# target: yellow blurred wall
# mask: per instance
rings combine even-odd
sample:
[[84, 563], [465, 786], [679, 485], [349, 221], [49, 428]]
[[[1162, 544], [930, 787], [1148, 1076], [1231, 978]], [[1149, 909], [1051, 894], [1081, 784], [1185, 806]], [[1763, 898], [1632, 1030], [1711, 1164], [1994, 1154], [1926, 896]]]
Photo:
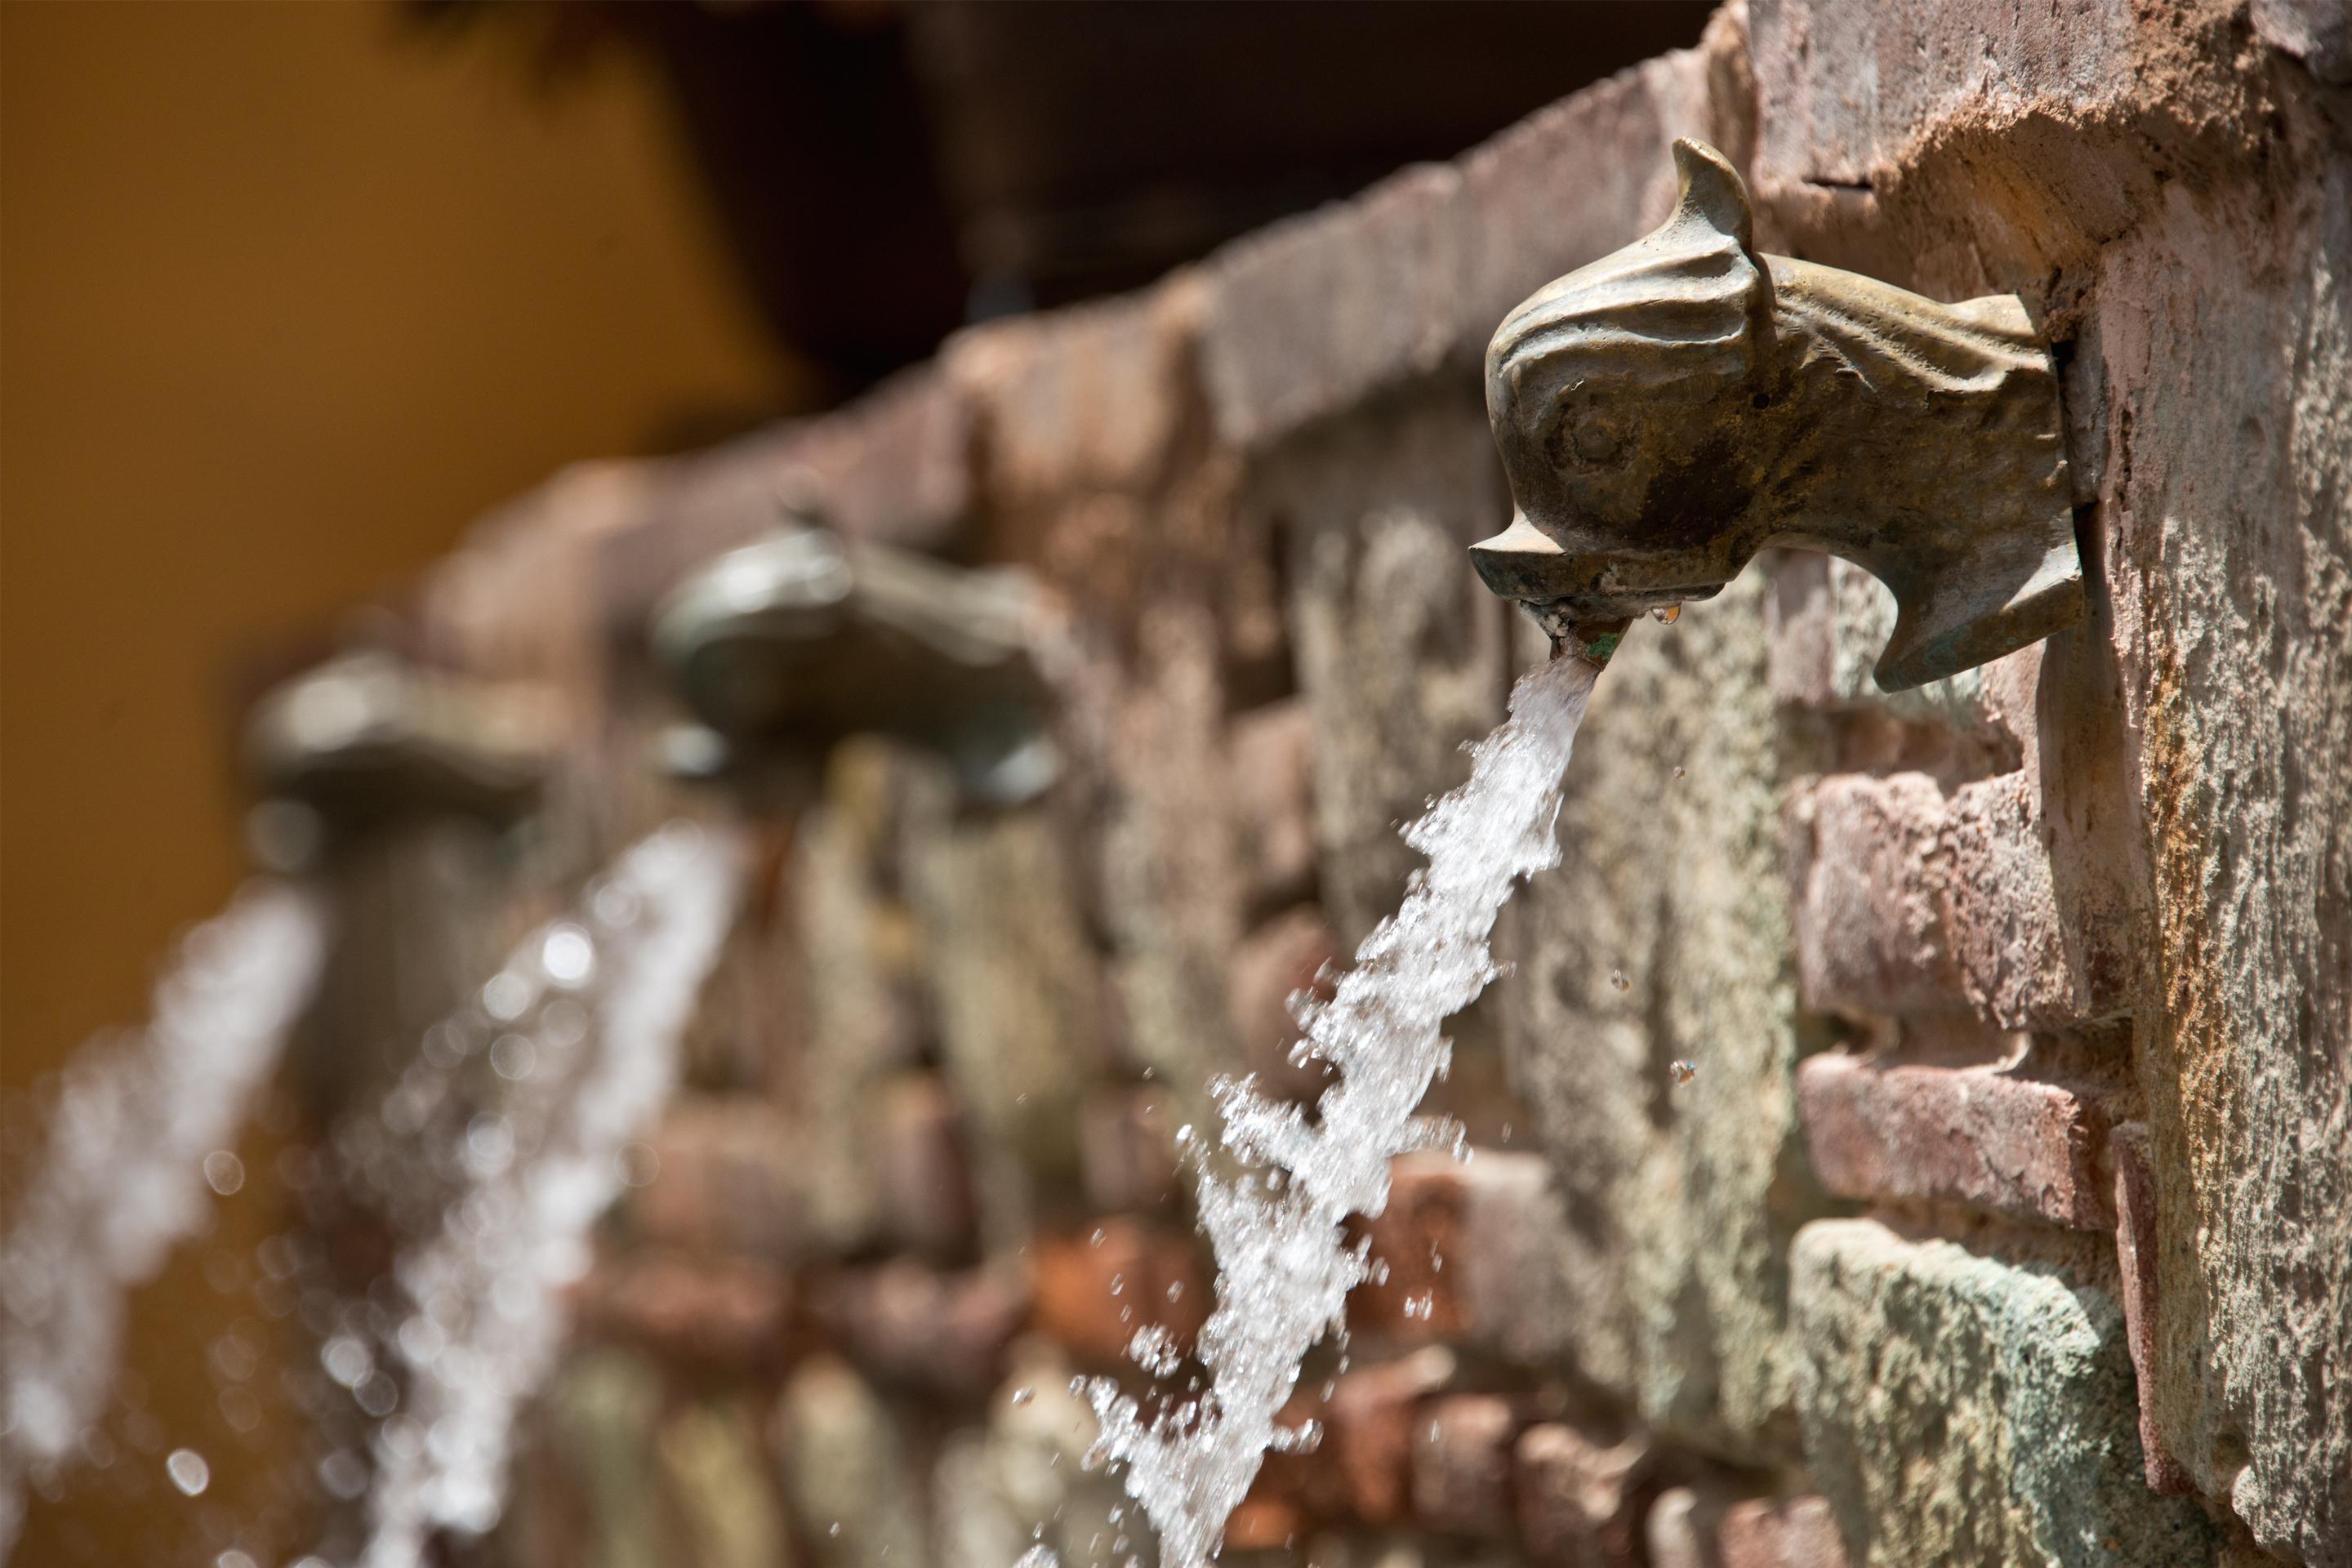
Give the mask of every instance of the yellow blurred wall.
[[656, 84], [616, 55], [551, 93], [532, 90], [509, 27], [425, 37], [383, 3], [0, 3], [0, 1085], [23, 1085], [102, 1023], [139, 1017], [152, 965], [175, 928], [215, 908], [239, 874], [236, 790], [225, 759], [225, 675], [239, 657], [312, 628], [448, 547], [472, 515], [576, 458], [635, 451], [683, 417], [781, 408], [794, 390], [790, 365], [763, 342], [700, 203]]

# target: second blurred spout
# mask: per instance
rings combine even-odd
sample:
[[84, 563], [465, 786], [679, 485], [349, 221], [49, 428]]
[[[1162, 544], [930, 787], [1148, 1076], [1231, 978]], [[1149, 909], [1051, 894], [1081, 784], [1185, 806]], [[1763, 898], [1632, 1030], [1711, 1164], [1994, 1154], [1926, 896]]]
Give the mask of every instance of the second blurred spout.
[[656, 611], [654, 652], [702, 730], [673, 742], [672, 763], [688, 773], [733, 772], [775, 752], [818, 754], [846, 735], [875, 732], [924, 745], [948, 759], [967, 798], [1001, 805], [1032, 798], [1050, 784], [1057, 770], [1039, 654], [1055, 622], [1044, 595], [1021, 572], [959, 568], [887, 547], [851, 542], [824, 529], [803, 527], [726, 553], [678, 586]]

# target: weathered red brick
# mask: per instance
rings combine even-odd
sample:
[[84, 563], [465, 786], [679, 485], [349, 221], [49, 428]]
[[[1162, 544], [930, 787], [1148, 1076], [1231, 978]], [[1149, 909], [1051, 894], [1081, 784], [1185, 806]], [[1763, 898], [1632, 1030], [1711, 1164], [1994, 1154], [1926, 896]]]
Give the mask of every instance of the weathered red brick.
[[1081, 1178], [1088, 1205], [1100, 1213], [1166, 1208], [1179, 1190], [1173, 1141], [1174, 1124], [1164, 1092], [1155, 1088], [1120, 1084], [1099, 1087], [1088, 1094], [1081, 1109], [1080, 1142]]
[[1259, 1497], [1254, 1493], [1234, 1510], [1228, 1521], [1223, 1540], [1226, 1550], [1240, 1552], [1286, 1549], [1295, 1546], [1307, 1521], [1296, 1504], [1285, 1500]]
[[871, 1376], [906, 1387], [970, 1401], [982, 1398], [1001, 1381], [1006, 1348], [1026, 1321], [1030, 1302], [1017, 1274], [990, 1267], [951, 1272], [931, 1269], [910, 1260], [898, 1259], [868, 1268], [847, 1271], [827, 1281], [818, 1295], [817, 1312], [833, 1342]]
[[2164, 1443], [2154, 1405], [2158, 1275], [2156, 1197], [2148, 1162], [2145, 1124], [2131, 1122], [2116, 1127], [2112, 1137], [2116, 1244], [2126, 1342], [2135, 1373], [2145, 1475], [2150, 1488], [2160, 1494], [2181, 1495], [2192, 1489], [2187, 1473]]
[[903, 1076], [879, 1088], [877, 1138], [873, 1162], [884, 1236], [900, 1247], [939, 1261], [951, 1260], [970, 1251], [976, 1233], [976, 1208], [961, 1136], [957, 1106], [943, 1079], [936, 1073]]
[[1189, 1346], [1207, 1315], [1213, 1291], [1196, 1245], [1190, 1237], [1129, 1216], [1107, 1218], [1090, 1231], [1035, 1234], [1026, 1248], [1037, 1329], [1058, 1342], [1078, 1360], [1102, 1368], [1122, 1363], [1136, 1331], [1151, 1324], [1165, 1328], [1181, 1346]]
[[[1347, 1315], [1353, 1332], [1409, 1342], [1452, 1342], [1463, 1337], [1470, 1321], [1460, 1264], [1473, 1246], [1466, 1234], [1470, 1167], [1441, 1152], [1402, 1156], [1392, 1162], [1391, 1197], [1381, 1215], [1363, 1224], [1370, 1237], [1375, 1277], [1350, 1295]], [[1449, 1276], [1445, 1265], [1449, 1259], [1455, 1265]]]
[[1828, 1192], [1858, 1199], [1950, 1199], [1995, 1211], [2079, 1229], [2106, 1229], [2115, 1223], [2108, 1185], [2101, 1166], [2106, 1122], [2097, 1103], [2059, 1085], [2028, 1079], [1991, 1067], [1954, 1068], [1886, 1063], [1833, 1052], [1808, 1058], [1798, 1068], [1799, 1099], [1815, 1170]]
[[635, 1234], [649, 1244], [701, 1251], [736, 1253], [783, 1261], [792, 1259], [802, 1239], [798, 1140], [787, 1117], [756, 1100], [708, 1097], [684, 1099], [669, 1109], [648, 1142], [656, 1157], [655, 1177], [629, 1198], [628, 1215]]
[[1258, 1073], [1268, 1093], [1307, 1101], [1318, 1096], [1328, 1080], [1328, 1071], [1319, 1064], [1292, 1065], [1288, 1053], [1301, 1036], [1287, 1005], [1294, 992], [1307, 991], [1328, 999], [1334, 992], [1334, 984], [1318, 978], [1339, 955], [1337, 937], [1318, 910], [1304, 905], [1275, 916], [1248, 934], [1235, 949], [1227, 967], [1228, 1004], [1234, 1036], [1252, 1071]]
[[1720, 1495], [1689, 1487], [1676, 1487], [1661, 1493], [1650, 1510], [1643, 1528], [1650, 1568], [1722, 1568], [1717, 1530], [1725, 1507]]
[[1312, 713], [1305, 700], [1293, 698], [1265, 705], [1234, 720], [1229, 734], [1229, 773], [1235, 817], [1237, 858], [1248, 880], [1246, 901], [1252, 910], [1266, 910], [1311, 896], [1316, 867], [1313, 774], [1314, 742]]
[[1525, 1417], [1510, 1400], [1498, 1394], [1443, 1395], [1423, 1405], [1413, 1425], [1412, 1498], [1416, 1521], [1424, 1526], [1454, 1533], [1494, 1539], [1506, 1538], [1514, 1529], [1513, 1454]]
[[1443, 1347], [1429, 1347], [1389, 1363], [1358, 1369], [1340, 1375], [1322, 1415], [1326, 1434], [1321, 1452], [1329, 1458], [1320, 1472], [1328, 1489], [1314, 1493], [1322, 1510], [1376, 1526], [1392, 1525], [1405, 1519], [1411, 1503], [1413, 1431], [1421, 1403], [1444, 1387], [1455, 1373], [1455, 1357]]
[[1948, 798], [1926, 773], [1832, 775], [1790, 803], [1789, 813], [1801, 986], [1809, 1006], [1884, 1016], [1969, 1011], [2003, 1028], [2065, 1029], [2112, 1015], [2120, 1005], [2129, 970], [2126, 913], [2097, 872], [2067, 879], [2084, 886], [2063, 905], [2043, 831], [2035, 777], [2022, 770], [1962, 785]]
[[572, 1317], [580, 1334], [636, 1342], [672, 1359], [739, 1367], [772, 1364], [784, 1358], [793, 1326], [793, 1291], [790, 1279], [772, 1266], [745, 1258], [709, 1258], [666, 1251], [640, 1251], [627, 1258], [601, 1261], [571, 1292]]
[[1391, 1163], [1391, 1200], [1381, 1216], [1369, 1223], [1372, 1258], [1387, 1267], [1387, 1279], [1360, 1288], [1349, 1299], [1349, 1322], [1359, 1331], [1409, 1342], [1438, 1341], [1468, 1344], [1520, 1363], [1540, 1363], [1559, 1352], [1570, 1331], [1556, 1271], [1564, 1254], [1564, 1215], [1547, 1163], [1538, 1154], [1479, 1149], [1467, 1163], [1442, 1152], [1402, 1156]]
[[1804, 1496], [1779, 1501], [1753, 1499], [1735, 1502], [1725, 1510], [1717, 1532], [1721, 1568], [1846, 1568], [1847, 1557], [1830, 1504], [1819, 1496]]
[[1519, 1438], [1515, 1454], [1516, 1494], [1521, 1536], [1531, 1560], [1560, 1568], [1634, 1568], [1643, 1562], [1642, 1525], [1653, 1492], [1651, 1445], [1637, 1436], [1609, 1444], [1570, 1425], [1547, 1422], [1528, 1428]]
[[1946, 927], [1942, 881], [1929, 864], [1944, 817], [1944, 797], [1933, 780], [1918, 773], [1882, 778], [1849, 774], [1829, 777], [1789, 805], [1789, 839], [1794, 871], [1794, 921], [1801, 991], [1810, 1007], [1884, 1016], [1961, 1009], [1966, 1000]]

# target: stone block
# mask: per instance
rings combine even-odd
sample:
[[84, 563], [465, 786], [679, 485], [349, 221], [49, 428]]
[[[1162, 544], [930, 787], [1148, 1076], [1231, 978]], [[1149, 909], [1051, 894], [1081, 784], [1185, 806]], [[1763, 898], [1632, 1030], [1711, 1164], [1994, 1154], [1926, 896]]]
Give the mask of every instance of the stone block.
[[1719, 1495], [1690, 1487], [1676, 1487], [1661, 1493], [1643, 1524], [1650, 1568], [1723, 1568], [1717, 1531], [1726, 1503]]
[[2138, 1400], [2139, 1427], [2147, 1481], [2152, 1489], [2167, 1496], [2190, 1491], [2189, 1479], [2167, 1447], [2154, 1402], [2160, 1277], [2158, 1268], [2158, 1217], [2152, 1173], [2148, 1170], [2145, 1125], [2128, 1122], [2116, 1130], [2111, 1144], [2114, 1168], [2114, 1202], [2120, 1299]]
[[1752, 84], [1746, 78], [1746, 42], [1737, 8], [1726, 7], [1697, 48], [1673, 51], [1600, 82], [1532, 114], [1458, 160], [1464, 187], [1455, 204], [1464, 235], [1462, 273], [1454, 327], [1461, 357], [1474, 362], [1506, 313], [1541, 286], [1644, 235], [1668, 214], [1675, 193], [1669, 151], [1674, 137], [1691, 134], [1710, 141], [1744, 164], [1752, 135]]
[[1236, 854], [1247, 876], [1246, 905], [1253, 912], [1271, 910], [1312, 896], [1317, 871], [1314, 806], [1314, 717], [1304, 700], [1289, 699], [1262, 706], [1234, 719], [1230, 731], [1228, 769], [1236, 825]]
[[1191, 1237], [1133, 1218], [1113, 1216], [1087, 1231], [1039, 1233], [1026, 1247], [1036, 1330], [1066, 1348], [1075, 1359], [1101, 1371], [1127, 1365], [1126, 1353], [1136, 1332], [1149, 1326], [1162, 1327], [1188, 1350], [1214, 1300], [1211, 1279]]
[[1395, 1525], [1405, 1520], [1412, 1502], [1413, 1436], [1423, 1402], [1444, 1388], [1455, 1373], [1455, 1357], [1447, 1350], [1432, 1346], [1391, 1361], [1341, 1373], [1321, 1415], [1327, 1434], [1320, 1452], [1326, 1460], [1316, 1468], [1321, 1484], [1315, 1494], [1322, 1512], [1375, 1526]]
[[1224, 248], [1202, 268], [1209, 300], [1202, 323], [1202, 371], [1218, 440], [1240, 449], [1264, 447], [1317, 420], [1362, 403], [1369, 395], [1438, 368], [1456, 348], [1454, 300], [1463, 268], [1454, 208], [1461, 177], [1450, 165], [1419, 165], [1385, 180], [1354, 200], [1278, 224]]
[[2127, 1010], [2128, 921], [2093, 885], [2061, 903], [2061, 877], [2045, 839], [2036, 774], [2023, 769], [1944, 790], [1926, 773], [1842, 773], [1823, 779], [1791, 804], [1792, 877], [1797, 887], [1798, 949], [1806, 1000], [1816, 1008], [1882, 1016], [1968, 1010], [2002, 1028], [2064, 1029], [2094, 1023]]
[[787, 1381], [776, 1405], [772, 1426], [783, 1488], [815, 1561], [825, 1568], [921, 1568], [931, 1556], [919, 1486], [894, 1415], [851, 1366], [835, 1357], [819, 1354], [802, 1363]]
[[[1491, 993], [1504, 1018], [1510, 1071], [1554, 1176], [1565, 1223], [1549, 1238], [1558, 1321], [1570, 1326], [1558, 1357], [1664, 1433], [1727, 1456], [1776, 1464], [1794, 1459], [1793, 1369], [1786, 1331], [1786, 1245], [1800, 1223], [1827, 1209], [1805, 1161], [1793, 1081], [1800, 1034], [1781, 811], [1787, 776], [1808, 764], [1800, 736], [1784, 735], [1765, 680], [1769, 647], [1760, 606], [1769, 585], [1751, 571], [1714, 598], [1687, 605], [1674, 626], [1635, 625], [1596, 689], [1568, 774], [1559, 823], [1563, 864], [1531, 879], [1507, 911], [1497, 955], [1516, 965]], [[1694, 1065], [1689, 1082], [1676, 1082], [1676, 1060]]]
[[1400, 827], [1468, 773], [1461, 748], [1499, 721], [1507, 679], [1506, 607], [1463, 569], [1465, 547], [1506, 522], [1509, 510], [1483, 411], [1475, 395], [1449, 389], [1387, 405], [1291, 446], [1254, 473], [1249, 507], [1276, 522], [1290, 569], [1288, 621], [1302, 689], [1313, 717], [1316, 835], [1322, 869], [1320, 894], [1342, 945], [1350, 950], [1394, 906], [1417, 858], [1399, 838]]
[[1097, 894], [1127, 1026], [1125, 1043], [1136, 1065], [1152, 1071], [1181, 1124], [1213, 1125], [1214, 1110], [1204, 1089], [1210, 1078], [1244, 1066], [1232, 1029], [1227, 965], [1244, 928], [1245, 872], [1234, 851], [1234, 815], [1222, 771], [1203, 764], [1223, 753], [1226, 723], [1223, 633], [1206, 606], [1172, 598], [1147, 606], [1137, 627], [1139, 670], [1107, 689], [1099, 710], [1105, 773]]
[[[1152, 290], [1046, 314], [1011, 318], [969, 330], [950, 341], [943, 354], [946, 375], [969, 408], [984, 453], [982, 477], [995, 510], [1034, 512], [1043, 503], [1085, 490], [1142, 490], [1165, 475], [1193, 388], [1187, 363], [1201, 306], [1199, 283], [1181, 272]], [[1034, 558], [1034, 542], [999, 539], [997, 552]]]
[[2109, 1295], [2048, 1264], [2013, 1265], [1943, 1241], [1906, 1242], [1871, 1220], [1835, 1220], [1808, 1226], [1794, 1246], [1792, 1300], [1803, 1360], [1799, 1398], [1809, 1463], [1862, 1567], [1934, 1563], [1969, 1568], [2020, 1564], [2210, 1564], [2220, 1545], [2218, 1531], [2191, 1504], [2153, 1496], [2145, 1481], [2124, 1316]]
[[1412, 1453], [1412, 1498], [1414, 1519], [1422, 1526], [1449, 1533], [1492, 1539], [1507, 1539], [1515, 1527], [1512, 1478], [1513, 1451], [1525, 1420], [1510, 1401], [1497, 1394], [1444, 1395], [1423, 1405], [1415, 1420]]
[[1097, 1431], [1090, 1407], [1071, 1387], [1073, 1367], [1051, 1342], [1029, 1336], [1013, 1344], [1004, 1384], [989, 1404], [984, 1426], [961, 1426], [943, 1442], [931, 1487], [940, 1568], [1005, 1568], [1035, 1544], [1044, 1544], [1067, 1564], [1119, 1562], [1132, 1552], [1150, 1563], [1154, 1556], [1150, 1533], [1136, 1507], [1125, 1499], [1116, 1476], [1087, 1469], [1082, 1462]]
[[1945, 822], [1944, 796], [1933, 779], [1915, 772], [1885, 778], [1844, 773], [1825, 779], [1791, 805], [1791, 866], [1796, 892], [1796, 949], [1804, 1000], [1811, 1008], [1883, 1016], [1952, 1010], [1963, 1005], [1961, 983], [1948, 929], [1944, 882], [1935, 860], [1937, 835]]
[[769, 1568], [787, 1552], [786, 1522], [775, 1494], [761, 1432], [746, 1398], [723, 1396], [694, 1402], [667, 1415], [655, 1436], [652, 1452], [667, 1492], [677, 1534], [666, 1536], [657, 1562], [682, 1556], [700, 1568]]
[[896, 1259], [868, 1268], [846, 1271], [824, 1282], [812, 1305], [830, 1341], [870, 1378], [925, 1395], [960, 1401], [977, 1400], [999, 1381], [1007, 1346], [1026, 1321], [1031, 1305], [1022, 1279], [998, 1266], [950, 1272], [932, 1269], [908, 1259]]
[[940, 1074], [907, 1074], [877, 1089], [877, 1137], [871, 1153], [883, 1237], [897, 1247], [934, 1261], [954, 1262], [971, 1252], [976, 1235], [975, 1205], [963, 1149], [959, 1110]]
[[1726, 1508], [1717, 1530], [1722, 1568], [1846, 1568], [1847, 1558], [1832, 1508], [1819, 1496], [1804, 1496], [1776, 1501], [1756, 1499], [1742, 1500]]
[[1177, 1166], [1172, 1138], [1177, 1126], [1167, 1094], [1150, 1086], [1105, 1085], [1088, 1093], [1082, 1112], [1081, 1138], [1084, 1189], [1088, 1207], [1097, 1214], [1163, 1209], [1172, 1205], [1188, 1183]]
[[1942, 1199], [2077, 1229], [2106, 1230], [2115, 1221], [2105, 1166], [2105, 1119], [2097, 1103], [2067, 1089], [1993, 1067], [1956, 1068], [1886, 1063], [1842, 1053], [1811, 1057], [1799, 1067], [1799, 1094], [1813, 1166], [1825, 1189], [1839, 1195], [1866, 1200]]
[[1293, 1065], [1288, 1054], [1301, 1035], [1289, 1006], [1289, 996], [1301, 991], [1327, 999], [1335, 993], [1335, 983], [1324, 978], [1326, 968], [1344, 963], [1336, 937], [1319, 910], [1302, 905], [1277, 915], [1253, 930], [1235, 949], [1229, 968], [1228, 1000], [1233, 1029], [1249, 1071], [1258, 1075], [1265, 1091], [1278, 1097], [1311, 1102], [1329, 1079], [1329, 1068], [1318, 1062]]
[[796, 1257], [803, 1231], [799, 1160], [791, 1120], [757, 1100], [710, 1097], [683, 1100], [667, 1110], [647, 1142], [655, 1155], [653, 1181], [629, 1196], [631, 1231], [648, 1244], [698, 1251], [742, 1254], [789, 1262]]
[[1612, 1443], [1572, 1425], [1549, 1421], [1528, 1428], [1519, 1438], [1515, 1454], [1515, 1487], [1520, 1534], [1531, 1561], [1559, 1568], [1638, 1568], [1643, 1562], [1643, 1524], [1654, 1490], [1653, 1446], [1638, 1436]]
[[983, 1233], [992, 1250], [1010, 1249], [1037, 1221], [1069, 1217], [1079, 1191], [1078, 1114], [1081, 1097], [1104, 1061], [1099, 966], [1086, 934], [1066, 837], [1045, 805], [962, 818], [941, 793], [913, 812], [912, 895], [929, 959], [941, 1054], [958, 1101], [968, 1117]]
[[604, 1260], [571, 1289], [572, 1318], [582, 1336], [641, 1346], [673, 1360], [735, 1369], [755, 1369], [773, 1364], [787, 1355], [794, 1328], [795, 1300], [791, 1279], [770, 1265], [746, 1258], [699, 1258], [670, 1252], [642, 1251], [623, 1258]]
[[1367, 1223], [1374, 1259], [1386, 1266], [1386, 1276], [1360, 1287], [1350, 1296], [1349, 1312], [1352, 1331], [1408, 1342], [1436, 1341], [1471, 1346], [1523, 1364], [1543, 1364], [1567, 1350], [1575, 1330], [1567, 1310], [1570, 1293], [1557, 1273], [1566, 1247], [1566, 1217], [1547, 1162], [1537, 1154], [1478, 1149], [1466, 1163], [1442, 1152], [1402, 1156], [1392, 1163], [1391, 1200], [1381, 1215]]

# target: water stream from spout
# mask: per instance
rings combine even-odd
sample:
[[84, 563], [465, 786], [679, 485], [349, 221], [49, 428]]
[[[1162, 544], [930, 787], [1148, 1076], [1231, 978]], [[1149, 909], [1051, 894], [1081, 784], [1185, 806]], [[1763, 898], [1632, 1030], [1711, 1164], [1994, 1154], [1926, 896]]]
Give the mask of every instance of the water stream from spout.
[[324, 948], [324, 920], [309, 892], [288, 884], [249, 883], [221, 914], [190, 932], [154, 993], [151, 1022], [129, 1037], [92, 1041], [66, 1067], [38, 1164], [30, 1168], [0, 1246], [0, 1563], [6, 1560], [22, 1520], [25, 1487], [36, 1475], [67, 1462], [104, 1409], [116, 1373], [128, 1291], [155, 1275], [173, 1246], [202, 1229], [226, 1153], [314, 984]]
[[[1124, 1466], [1124, 1486], [1158, 1528], [1161, 1568], [1200, 1568], [1217, 1552], [1228, 1517], [1247, 1493], [1269, 1447], [1311, 1445], [1317, 1434], [1278, 1426], [1307, 1352], [1328, 1333], [1344, 1332], [1345, 1297], [1372, 1268], [1363, 1247], [1348, 1245], [1342, 1225], [1350, 1214], [1378, 1215], [1387, 1202], [1391, 1157], [1453, 1139], [1413, 1113], [1451, 1053], [1440, 1029], [1497, 974], [1487, 941], [1498, 913], [1521, 879], [1558, 863], [1555, 826], [1563, 774], [1598, 669], [1580, 658], [1561, 658], [1523, 677], [1511, 696], [1508, 720], [1473, 749], [1472, 775], [1405, 830], [1406, 840], [1428, 858], [1399, 909], [1366, 938], [1328, 1003], [1293, 998], [1307, 1035], [1298, 1050], [1339, 1069], [1312, 1122], [1298, 1107], [1265, 1098], [1247, 1079], [1213, 1085], [1223, 1116], [1222, 1143], [1242, 1170], [1230, 1177], [1202, 1160], [1198, 1207], [1218, 1266], [1218, 1305], [1199, 1336], [1198, 1356], [1211, 1376], [1205, 1392], [1151, 1418], [1115, 1378], [1095, 1378], [1087, 1387], [1100, 1429], [1090, 1460]], [[1142, 1335], [1129, 1353], [1149, 1369], [1161, 1358]]]
[[[734, 907], [737, 858], [730, 846], [691, 826], [673, 826], [633, 847], [588, 889], [575, 916], [549, 924], [523, 942], [467, 1010], [444, 1026], [439, 1060], [488, 1055], [514, 1084], [492, 1109], [474, 1110], [442, 1151], [455, 1172], [419, 1173], [455, 1187], [436, 1225], [406, 1244], [393, 1271], [410, 1309], [383, 1345], [352, 1344], [345, 1380], [364, 1394], [371, 1375], [362, 1360], [395, 1359], [405, 1373], [404, 1406], [377, 1427], [362, 1568], [417, 1568], [437, 1532], [478, 1536], [500, 1517], [514, 1416], [551, 1368], [566, 1326], [559, 1293], [589, 1265], [592, 1227], [622, 1188], [627, 1148], [648, 1129], [677, 1080], [680, 1040], [697, 994], [718, 955]], [[440, 1082], [428, 1052], [409, 1089], [429, 1098]], [[413, 1106], [405, 1114], [430, 1121], [433, 1106]]]

